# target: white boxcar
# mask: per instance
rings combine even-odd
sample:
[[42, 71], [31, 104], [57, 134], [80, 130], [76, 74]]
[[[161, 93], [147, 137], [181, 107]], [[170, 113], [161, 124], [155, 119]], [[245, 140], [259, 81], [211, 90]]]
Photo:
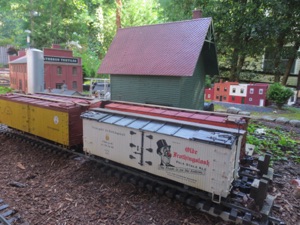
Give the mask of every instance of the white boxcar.
[[241, 142], [244, 131], [197, 124], [175, 120], [162, 119], [157, 117], [145, 116], [137, 114], [112, 111], [105, 109], [99, 109], [82, 113], [83, 125], [83, 135], [84, 151], [90, 154], [94, 155], [162, 177], [211, 193], [214, 199], [220, 199], [220, 197], [227, 197], [231, 188], [231, 184], [238, 172], [240, 147]]

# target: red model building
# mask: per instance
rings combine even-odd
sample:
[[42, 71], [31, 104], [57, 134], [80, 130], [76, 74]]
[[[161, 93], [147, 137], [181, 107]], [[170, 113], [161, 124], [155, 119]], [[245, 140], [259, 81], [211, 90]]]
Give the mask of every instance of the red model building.
[[229, 81], [223, 82], [221, 79], [220, 82], [214, 84], [214, 96], [213, 100], [216, 101], [221, 101], [228, 102], [229, 99], [230, 85], [236, 85], [240, 83], [236, 82], [227, 82]]
[[[43, 48], [44, 58], [44, 89], [61, 89], [64, 84], [66, 85], [68, 90], [72, 90], [82, 92], [83, 77], [82, 72], [82, 67], [81, 58], [77, 57], [73, 57], [73, 53], [72, 50], [61, 49], [59, 45], [53, 45], [52, 48]], [[26, 51], [19, 51], [18, 56], [10, 56], [9, 60], [10, 74], [11, 88], [27, 93], [27, 81], [28, 77], [27, 72], [27, 60]]]
[[245, 100], [245, 104], [255, 105], [262, 106], [267, 106], [266, 94], [269, 84], [257, 83], [254, 84], [249, 84], [247, 88], [247, 95]]

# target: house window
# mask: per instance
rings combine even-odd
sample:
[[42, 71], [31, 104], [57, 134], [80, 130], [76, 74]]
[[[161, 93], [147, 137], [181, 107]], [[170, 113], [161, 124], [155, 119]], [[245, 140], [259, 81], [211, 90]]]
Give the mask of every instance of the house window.
[[232, 91], [234, 93], [236, 93], [236, 88], [233, 88]]
[[62, 70], [61, 66], [58, 66], [57, 69], [57, 74], [60, 75], [62, 74]]
[[221, 90], [220, 89], [219, 85], [217, 88], [217, 91]]
[[241, 95], [242, 94], [244, 93], [244, 89], [242, 88], [240, 91]]
[[263, 93], [263, 89], [259, 89], [259, 94], [262, 95]]
[[254, 93], [254, 89], [252, 88], [250, 88], [250, 94], [253, 94]]
[[63, 83], [56, 83], [56, 89], [62, 89], [62, 87]]
[[216, 99], [219, 99], [219, 96], [217, 94]]
[[227, 91], [227, 87], [224, 87], [224, 91]]
[[224, 96], [223, 99], [226, 100], [226, 96]]
[[211, 95], [209, 94], [206, 96], [209, 98], [211, 98]]
[[74, 67], [72, 69], [72, 75], [75, 76], [77, 75], [77, 69], [78, 68]]
[[292, 96], [290, 100], [292, 102], [296, 101], [295, 100], [295, 97], [294, 99], [295, 96]]
[[252, 102], [252, 98], [249, 98], [249, 101]]
[[235, 96], [232, 96], [232, 101], [236, 100], [235, 99]]
[[77, 81], [73, 81], [72, 83], [72, 87], [73, 89], [77, 89]]

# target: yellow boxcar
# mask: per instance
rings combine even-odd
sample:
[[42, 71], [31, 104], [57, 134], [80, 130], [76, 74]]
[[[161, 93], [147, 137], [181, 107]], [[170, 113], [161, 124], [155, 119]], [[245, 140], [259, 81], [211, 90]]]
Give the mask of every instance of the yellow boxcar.
[[100, 103], [99, 101], [87, 98], [46, 94], [23, 95], [21, 94], [9, 94], [5, 95], [0, 95], [0, 123], [4, 124], [12, 128], [41, 137], [50, 141], [69, 147], [82, 144], [82, 121], [80, 118], [81, 113], [92, 107], [99, 107]]
[[15, 102], [3, 99], [0, 99], [0, 123], [5, 124], [10, 127], [26, 132], [29, 132], [28, 113], [28, 105], [22, 104]]

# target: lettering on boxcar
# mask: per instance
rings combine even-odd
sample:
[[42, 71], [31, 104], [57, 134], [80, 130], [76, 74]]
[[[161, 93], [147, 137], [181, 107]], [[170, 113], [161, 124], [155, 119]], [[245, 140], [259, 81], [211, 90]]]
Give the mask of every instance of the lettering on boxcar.
[[59, 130], [58, 128], [54, 128], [49, 126], [47, 126], [48, 129], [56, 131], [60, 131]]
[[59, 123], [59, 119], [58, 116], [54, 116], [53, 121], [55, 122], [53, 123], [57, 125]]
[[8, 105], [6, 108], [5, 106], [3, 113], [7, 115], [12, 115], [13, 114], [11, 109]]
[[196, 169], [183, 167], [167, 167], [159, 166], [158, 169], [160, 170], [164, 170], [168, 172], [185, 173], [200, 175], [205, 175], [206, 171], [206, 169], [200, 167]]
[[116, 131], [115, 130], [105, 129], [105, 132], [119, 136], [125, 136], [125, 133]]
[[173, 155], [173, 157], [179, 159], [193, 163], [201, 164], [204, 165], [209, 166], [210, 162], [209, 164], [209, 160], [204, 160], [200, 158], [193, 157], [183, 154], [179, 154], [176, 152], [174, 152]]

